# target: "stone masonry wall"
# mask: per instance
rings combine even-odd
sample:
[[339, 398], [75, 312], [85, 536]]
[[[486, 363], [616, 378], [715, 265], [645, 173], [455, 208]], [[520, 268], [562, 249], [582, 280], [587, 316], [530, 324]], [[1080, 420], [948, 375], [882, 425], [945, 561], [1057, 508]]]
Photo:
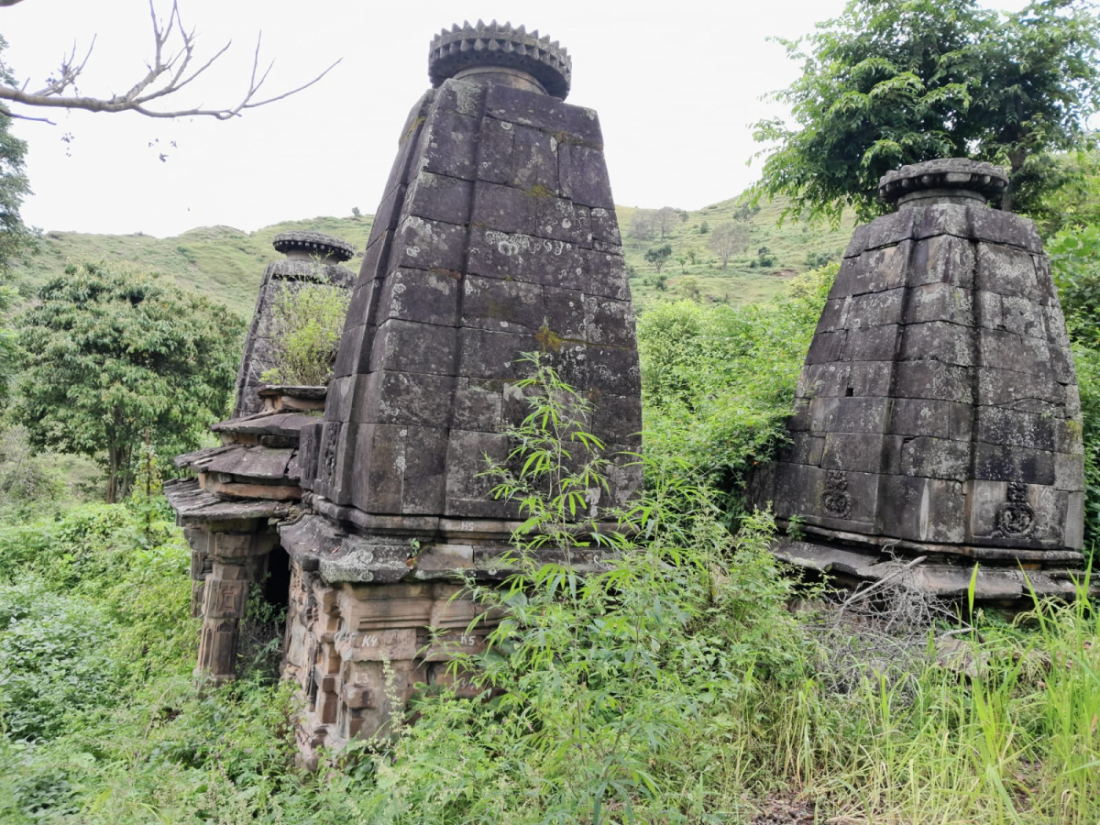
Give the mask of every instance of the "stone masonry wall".
[[[971, 200], [907, 206], [856, 231], [823, 311], [798, 384], [788, 446], [758, 484], [758, 499], [773, 501], [780, 518], [800, 517], [806, 524], [848, 535], [873, 535], [938, 545], [971, 545], [1048, 552], [1032, 558], [1064, 559], [1082, 546], [1083, 464], [1079, 397], [1064, 320], [1040, 240], [1031, 222]], [[1007, 552], [1005, 559], [1028, 557], [1027, 552]]]
[[[533, 91], [450, 79], [423, 97], [409, 115], [354, 292], [322, 426], [303, 436], [303, 485], [325, 499], [366, 513], [467, 518], [514, 517], [515, 508], [488, 495], [489, 481], [480, 477], [486, 455], [502, 460], [509, 447], [502, 431], [526, 413], [526, 404], [511, 383], [525, 375], [520, 353], [541, 350], [571, 384], [586, 393], [596, 405], [595, 431], [613, 452], [640, 449], [639, 374], [632, 307], [596, 113]], [[621, 459], [613, 478], [613, 501], [624, 501], [640, 485], [640, 472]]]

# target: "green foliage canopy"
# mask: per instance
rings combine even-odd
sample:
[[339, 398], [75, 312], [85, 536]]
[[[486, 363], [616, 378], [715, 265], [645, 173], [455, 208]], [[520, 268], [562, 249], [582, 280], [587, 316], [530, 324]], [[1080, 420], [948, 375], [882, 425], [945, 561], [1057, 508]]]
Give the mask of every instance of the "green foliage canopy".
[[[15, 291], [8, 282], [11, 263], [22, 256], [32, 244], [33, 236], [23, 224], [20, 213], [23, 198], [31, 191], [24, 170], [24, 160], [27, 148], [26, 143], [11, 134], [12, 117], [0, 107], [0, 401], [6, 400], [15, 360], [15, 335], [6, 325], [4, 319], [14, 301]], [[13, 83], [14, 79], [0, 57], [0, 82]], [[0, 35], [0, 56], [7, 46], [7, 42]]]
[[1100, 225], [1088, 225], [1076, 231], [1070, 230], [1060, 231], [1046, 244], [1061, 303], [1072, 335], [1077, 339], [1092, 345], [1100, 344], [1100, 257]]
[[235, 376], [243, 324], [224, 309], [161, 281], [157, 276], [112, 269], [102, 264], [84, 264], [47, 283], [38, 294], [39, 303], [21, 318], [20, 343], [24, 354], [16, 416], [26, 425], [32, 445], [94, 457], [105, 455], [109, 475], [107, 501], [117, 500], [128, 489], [132, 475], [131, 458], [146, 434], [168, 454], [195, 447], [204, 427], [224, 413]]
[[[1033, 199], [1045, 190], [1041, 159], [1046, 152], [1086, 145], [1094, 140], [1085, 127], [1088, 117], [1100, 108], [1100, 18], [1088, 0], [1034, 0], [1018, 13], [1004, 14], [979, 8], [975, 0], [850, 0], [841, 17], [819, 25], [819, 31], [805, 40], [783, 41], [791, 58], [803, 61], [803, 74], [790, 88], [777, 92], [773, 98], [792, 107], [795, 126], [774, 118], [755, 123], [756, 140], [778, 145], [767, 157], [755, 197], [785, 194], [792, 198], [790, 212], [838, 220], [844, 207], [854, 208], [860, 220], [871, 218], [884, 210], [876, 198], [878, 179], [891, 168], [941, 157], [968, 157], [1010, 165], [1013, 176], [1036, 178], [1020, 192]], [[1013, 208], [1012, 193], [1006, 196], [1006, 208]]]

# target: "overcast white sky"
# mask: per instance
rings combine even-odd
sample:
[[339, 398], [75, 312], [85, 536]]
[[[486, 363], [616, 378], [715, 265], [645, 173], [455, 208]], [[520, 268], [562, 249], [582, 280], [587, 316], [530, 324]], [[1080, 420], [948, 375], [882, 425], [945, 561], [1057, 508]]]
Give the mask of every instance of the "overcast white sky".
[[[844, 0], [631, 0], [485, 0], [462, 3], [451, 0], [296, 0], [179, 0], [185, 23], [199, 33], [200, 52], [208, 56], [229, 39], [234, 47], [210, 72], [195, 101], [213, 106], [234, 104], [246, 86], [256, 34], [263, 30], [263, 55], [276, 62], [268, 84], [274, 93], [299, 85], [340, 57], [343, 62], [318, 85], [294, 97], [225, 123], [207, 119], [156, 121], [136, 115], [46, 112], [58, 125], [18, 122], [16, 132], [30, 143], [27, 168], [34, 194], [24, 203], [23, 220], [42, 229], [171, 236], [197, 226], [224, 224], [248, 231], [283, 220], [375, 211], [407, 112], [427, 86], [427, 44], [441, 27], [479, 18], [522, 23], [560, 41], [573, 55], [573, 87], [568, 101], [599, 110], [613, 189], [618, 204], [696, 208], [736, 195], [756, 177], [760, 164], [746, 165], [757, 149], [748, 126], [762, 117], [786, 113], [760, 96], [790, 84], [800, 70], [768, 36], [796, 37], [841, 11]], [[152, 48], [147, 0], [27, 0], [0, 12], [0, 31], [9, 42], [7, 64], [36, 88], [73, 44], [85, 50], [95, 34], [96, 46], [80, 92], [101, 97], [129, 87], [142, 75]], [[1025, 0], [983, 0], [986, 6], [1017, 10]]]

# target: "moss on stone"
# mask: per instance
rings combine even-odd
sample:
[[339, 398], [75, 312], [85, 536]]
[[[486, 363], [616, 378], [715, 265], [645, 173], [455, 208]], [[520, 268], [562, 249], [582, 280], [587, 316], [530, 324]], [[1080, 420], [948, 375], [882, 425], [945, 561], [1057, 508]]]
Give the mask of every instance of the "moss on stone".
[[541, 352], [560, 352], [563, 343], [563, 339], [545, 324], [534, 337], [538, 341]]

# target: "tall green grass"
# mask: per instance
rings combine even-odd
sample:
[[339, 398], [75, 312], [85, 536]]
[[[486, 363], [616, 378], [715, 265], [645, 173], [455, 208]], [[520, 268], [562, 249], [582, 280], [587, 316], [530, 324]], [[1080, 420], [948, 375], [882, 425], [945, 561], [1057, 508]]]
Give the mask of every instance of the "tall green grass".
[[[482, 677], [483, 696], [473, 700], [426, 693], [389, 741], [356, 744], [312, 774], [295, 767], [292, 690], [271, 678], [269, 645], [250, 655], [238, 683], [215, 689], [191, 681], [198, 627], [189, 614], [188, 549], [160, 503], [147, 498], [118, 505], [88, 505], [0, 526], [0, 823], [433, 823], [749, 823], [784, 799], [813, 810], [816, 822], [849, 825], [864, 823], [1095, 823], [1100, 821], [1100, 613], [1083, 595], [1070, 605], [1041, 602], [1013, 621], [978, 614], [961, 634], [949, 623], [890, 624], [868, 616], [838, 625], [836, 610], [788, 577], [767, 550], [773, 530], [769, 515], [736, 508], [738, 480], [779, 436], [803, 345], [828, 282], [824, 274], [801, 283], [779, 307], [752, 310], [675, 305], [642, 323], [643, 368], [661, 380], [646, 382], [647, 484], [632, 542], [603, 573], [580, 580], [562, 568], [533, 566], [496, 598], [510, 610], [492, 654], [466, 664]], [[1082, 370], [1087, 450], [1092, 446], [1093, 368]], [[554, 523], [563, 511], [551, 498], [539, 512]], [[249, 620], [260, 627], [272, 618], [256, 604]], [[555, 445], [528, 437], [554, 463]], [[524, 496], [539, 486], [513, 484]], [[795, 600], [815, 609], [789, 610]]]

